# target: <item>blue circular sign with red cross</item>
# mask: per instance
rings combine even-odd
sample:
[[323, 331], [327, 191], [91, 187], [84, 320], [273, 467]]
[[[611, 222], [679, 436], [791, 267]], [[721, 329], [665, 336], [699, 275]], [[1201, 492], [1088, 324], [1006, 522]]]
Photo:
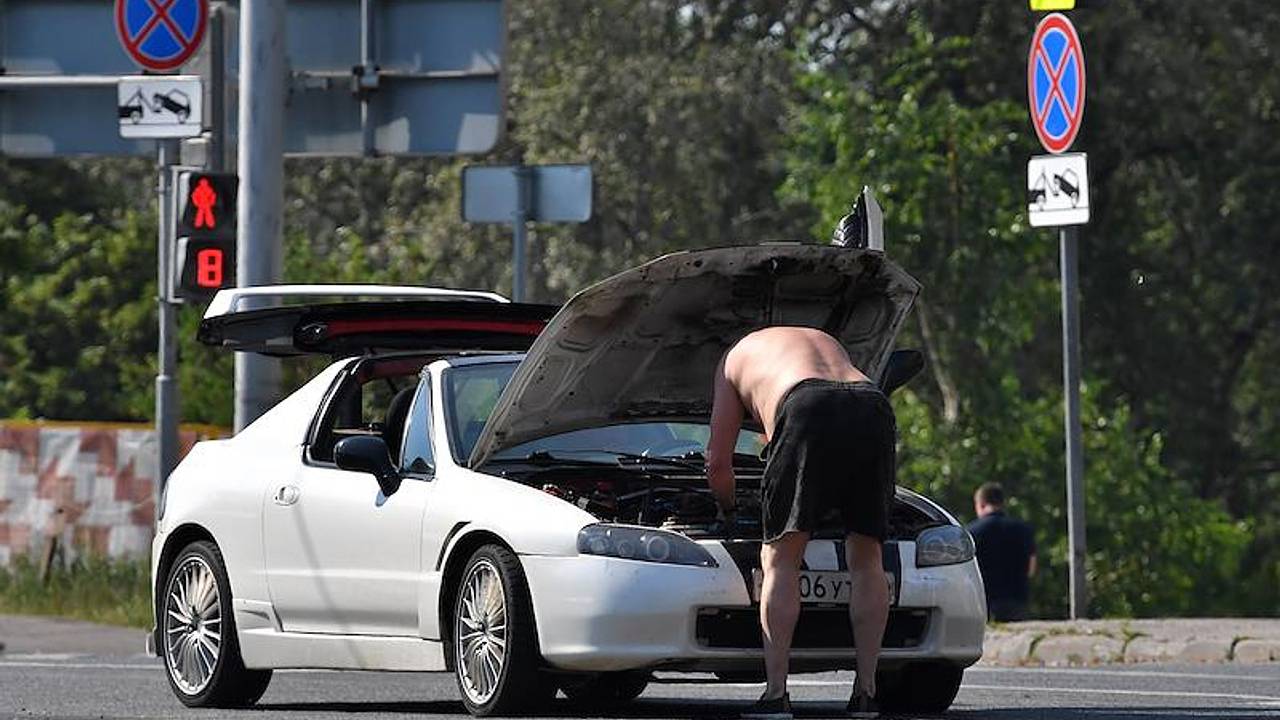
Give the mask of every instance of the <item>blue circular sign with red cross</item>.
[[1075, 28], [1065, 16], [1059, 13], [1053, 13], [1044, 18], [1038, 25], [1031, 44], [1028, 62], [1028, 94], [1031, 118], [1040, 142], [1047, 151], [1055, 154], [1064, 152], [1071, 146], [1081, 126], [1085, 102], [1085, 66], [1082, 46]]
[[143, 68], [155, 71], [172, 70], [184, 64], [199, 47], [204, 35], [208, 16], [208, 0], [115, 0], [115, 20], [117, 32], [123, 47], [130, 57]]

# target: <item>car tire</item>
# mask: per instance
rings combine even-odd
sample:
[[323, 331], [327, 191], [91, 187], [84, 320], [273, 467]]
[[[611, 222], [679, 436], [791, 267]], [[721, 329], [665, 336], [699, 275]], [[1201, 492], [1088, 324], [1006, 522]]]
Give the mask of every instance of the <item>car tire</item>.
[[560, 688], [567, 698], [576, 705], [593, 708], [611, 708], [633, 701], [643, 693], [652, 678], [651, 673], [647, 671], [604, 672], [598, 675], [561, 679]]
[[198, 541], [185, 546], [170, 565], [157, 606], [159, 645], [157, 649], [163, 660], [171, 689], [183, 705], [191, 707], [244, 707], [254, 704], [265, 692], [272, 677], [272, 670], [249, 670], [243, 664], [236, 633], [229, 580], [220, 551], [212, 542]]
[[946, 711], [954, 701], [962, 682], [965, 668], [949, 663], [912, 663], [894, 672], [882, 672], [877, 674], [877, 701], [882, 711], [892, 713], [940, 714]]
[[506, 715], [534, 709], [554, 697], [556, 684], [544, 677], [540, 669], [541, 659], [527, 582], [517, 556], [502, 545], [490, 544], [478, 548], [469, 559], [462, 574], [455, 598], [451, 639], [455, 676], [465, 708], [474, 716]]

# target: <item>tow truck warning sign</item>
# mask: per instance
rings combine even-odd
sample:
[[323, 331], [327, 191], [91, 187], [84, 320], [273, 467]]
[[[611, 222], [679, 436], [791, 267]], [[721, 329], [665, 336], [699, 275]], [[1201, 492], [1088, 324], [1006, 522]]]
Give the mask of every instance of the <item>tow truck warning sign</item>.
[[1030, 224], [1034, 227], [1048, 227], [1086, 224], [1089, 220], [1089, 190], [1087, 174], [1087, 155], [1083, 153], [1062, 154], [1032, 157], [1028, 164], [1028, 207]]

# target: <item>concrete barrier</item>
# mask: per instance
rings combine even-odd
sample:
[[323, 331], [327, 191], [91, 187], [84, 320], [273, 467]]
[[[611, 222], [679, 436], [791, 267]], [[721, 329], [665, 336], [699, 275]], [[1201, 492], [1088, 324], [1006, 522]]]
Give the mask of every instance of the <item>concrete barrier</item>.
[[[18, 555], [42, 553], [53, 538], [66, 554], [90, 552], [116, 557], [147, 554], [154, 528], [156, 441], [152, 425], [124, 424], [0, 421], [0, 566], [6, 566]], [[201, 438], [226, 436], [227, 430], [209, 426], [185, 426], [180, 432], [180, 457]]]

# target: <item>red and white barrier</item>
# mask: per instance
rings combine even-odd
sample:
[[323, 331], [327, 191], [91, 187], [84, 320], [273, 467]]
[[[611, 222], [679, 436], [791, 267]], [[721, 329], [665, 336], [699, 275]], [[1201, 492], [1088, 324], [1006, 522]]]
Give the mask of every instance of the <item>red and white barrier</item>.
[[[91, 552], [115, 557], [148, 554], [154, 526], [156, 443], [154, 427], [140, 424], [56, 423], [0, 421], [0, 566], [8, 565], [14, 556], [38, 552], [50, 537], [56, 537], [65, 553]], [[184, 456], [197, 440], [226, 434], [215, 427], [185, 428], [180, 432], [180, 456]]]

